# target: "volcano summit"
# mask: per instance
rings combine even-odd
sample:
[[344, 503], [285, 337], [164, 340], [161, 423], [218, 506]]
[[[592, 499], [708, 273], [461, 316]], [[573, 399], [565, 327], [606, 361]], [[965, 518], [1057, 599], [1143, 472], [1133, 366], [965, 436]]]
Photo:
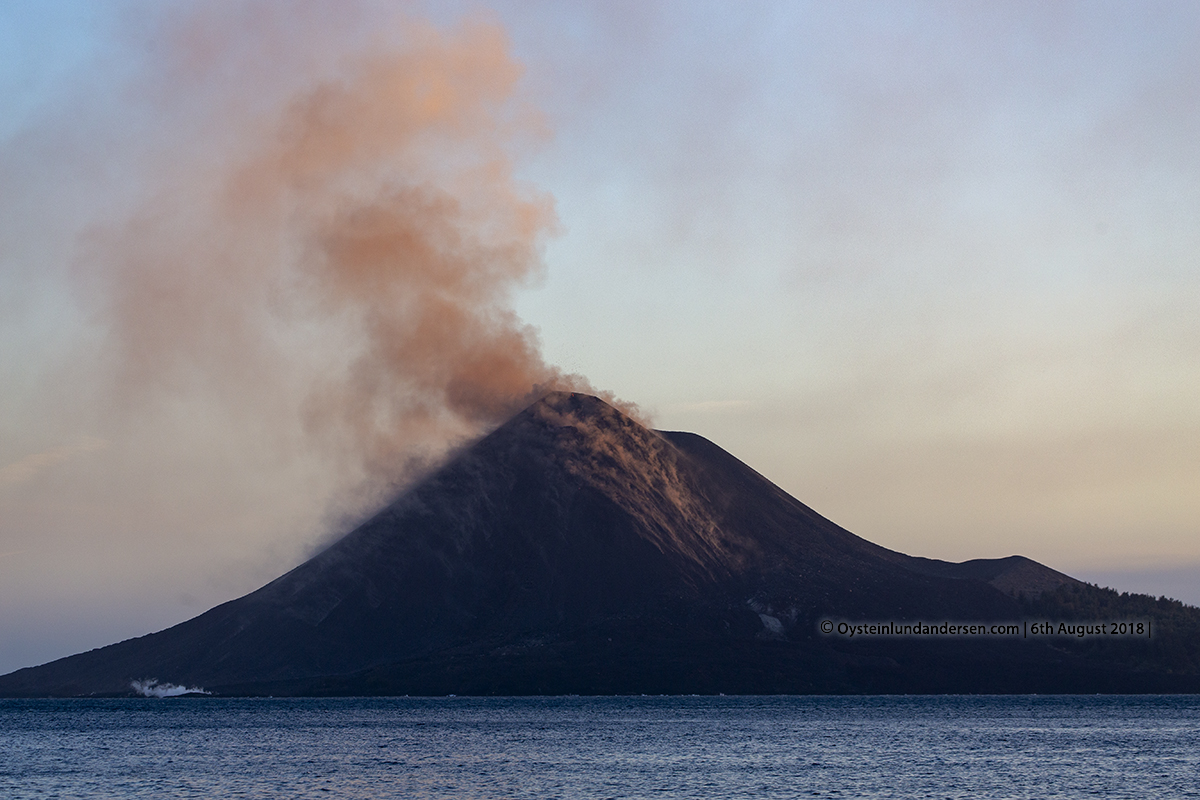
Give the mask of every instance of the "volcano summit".
[[[825, 519], [710, 442], [691, 433], [651, 431], [593, 396], [560, 392], [543, 398], [482, 439], [326, 550], [260, 589], [166, 630], [0, 677], [0, 696], [122, 695], [149, 681], [197, 687], [216, 695], [491, 694], [1200, 691], [1200, 611], [1177, 603], [1097, 589], [1020, 556], [955, 564], [903, 555], [865, 541]], [[1131, 619], [1134, 615], [1155, 625], [1153, 638], [1110, 641], [1064, 637], [844, 637], [821, 634], [824, 620], [1000, 622]]]

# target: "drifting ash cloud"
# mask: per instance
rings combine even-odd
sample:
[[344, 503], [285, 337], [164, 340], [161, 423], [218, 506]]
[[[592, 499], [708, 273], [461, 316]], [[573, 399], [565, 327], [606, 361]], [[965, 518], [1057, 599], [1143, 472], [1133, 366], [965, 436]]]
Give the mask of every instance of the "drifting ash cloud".
[[394, 483], [403, 465], [492, 426], [550, 389], [593, 390], [582, 376], [565, 374], [542, 359], [537, 333], [512, 312], [512, 294], [542, 274], [541, 243], [556, 227], [552, 200], [514, 178], [513, 156], [545, 134], [539, 117], [516, 96], [520, 72], [497, 25], [474, 19], [445, 32], [411, 19], [392, 17], [385, 26], [355, 27], [312, 4], [259, 3], [193, 7], [163, 20], [154, 49], [130, 86], [130, 95], [146, 127], [134, 154], [136, 198], [128, 213], [89, 232], [77, 276], [107, 337], [105, 369], [115, 408], [126, 411], [159, 394], [210, 397], [286, 437], [294, 424], [307, 443], [370, 480]]
[[34, 478], [44, 471], [78, 456], [104, 449], [109, 444], [105, 441], [94, 437], [85, 436], [75, 443], [54, 448], [43, 452], [31, 454], [0, 468], [0, 486], [22, 484]]

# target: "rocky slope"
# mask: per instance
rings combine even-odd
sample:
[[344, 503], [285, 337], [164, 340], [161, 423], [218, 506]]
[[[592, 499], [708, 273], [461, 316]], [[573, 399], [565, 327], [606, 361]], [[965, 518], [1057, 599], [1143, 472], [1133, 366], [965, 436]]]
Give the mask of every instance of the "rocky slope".
[[849, 639], [819, 633], [822, 620], [1012, 621], [1050, 613], [1081, 614], [1051, 599], [1082, 583], [1020, 556], [955, 564], [906, 556], [867, 542], [817, 514], [715, 445], [694, 434], [650, 431], [593, 396], [557, 392], [544, 398], [465, 451], [336, 544], [261, 589], [167, 630], [0, 677], [0, 695], [130, 695], [133, 681], [154, 679], [222, 694], [619, 693], [1198, 691], [1200, 677], [1154, 660], [1141, 642], [1126, 639], [1100, 653], [1068, 639], [932, 638]]

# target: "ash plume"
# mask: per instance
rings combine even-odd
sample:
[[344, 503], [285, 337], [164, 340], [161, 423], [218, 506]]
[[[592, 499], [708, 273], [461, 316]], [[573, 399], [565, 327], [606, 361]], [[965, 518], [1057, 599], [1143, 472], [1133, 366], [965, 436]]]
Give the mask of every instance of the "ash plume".
[[155, 47], [129, 89], [147, 128], [131, 123], [133, 178], [128, 209], [90, 232], [77, 274], [108, 337], [107, 362], [118, 407], [133, 407], [158, 394], [210, 396], [267, 428], [295, 426], [294, 436], [372, 479], [396, 481], [399, 465], [496, 424], [526, 403], [553, 389], [594, 390], [582, 376], [565, 374], [543, 360], [536, 332], [512, 311], [512, 292], [542, 276], [542, 241], [556, 229], [553, 200], [515, 178], [513, 158], [545, 134], [543, 120], [518, 98], [519, 68], [498, 25], [476, 18], [444, 31], [411, 19], [393, 16], [383, 27], [351, 12], [335, 18], [321, 4], [259, 4], [197, 5], [159, 19]]

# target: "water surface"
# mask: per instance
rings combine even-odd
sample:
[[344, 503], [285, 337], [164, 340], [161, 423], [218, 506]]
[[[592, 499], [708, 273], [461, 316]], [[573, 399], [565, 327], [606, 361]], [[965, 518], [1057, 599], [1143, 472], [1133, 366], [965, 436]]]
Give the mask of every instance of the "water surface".
[[12, 798], [210, 798], [669, 798], [920, 797], [957, 798], [1200, 797], [1200, 697], [1192, 696], [1004, 697], [702, 697], [512, 698], [0, 700], [0, 795]]

